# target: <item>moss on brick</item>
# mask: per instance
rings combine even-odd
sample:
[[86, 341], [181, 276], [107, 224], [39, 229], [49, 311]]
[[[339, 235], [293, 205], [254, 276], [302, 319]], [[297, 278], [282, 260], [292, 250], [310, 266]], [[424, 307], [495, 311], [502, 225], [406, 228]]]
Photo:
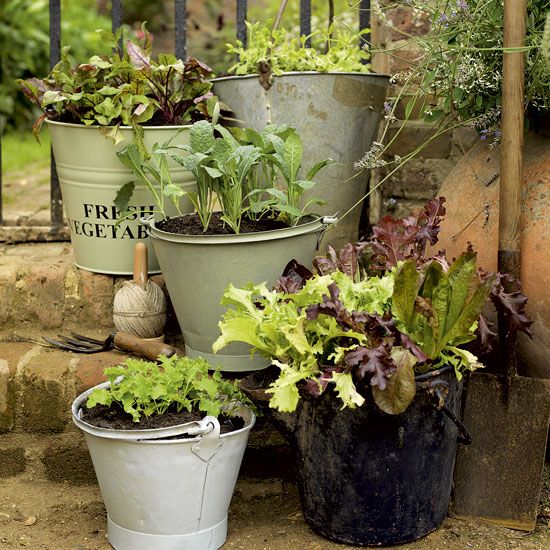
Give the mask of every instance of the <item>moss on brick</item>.
[[42, 458], [45, 469], [46, 476], [50, 481], [62, 483], [66, 482], [73, 485], [92, 484], [97, 484], [95, 473], [93, 467], [88, 450], [84, 444], [69, 448], [65, 447], [53, 446], [46, 449]]
[[12, 448], [0, 448], [0, 478], [4, 478], [14, 476], [24, 472], [26, 467], [25, 452], [23, 448], [17, 447]]

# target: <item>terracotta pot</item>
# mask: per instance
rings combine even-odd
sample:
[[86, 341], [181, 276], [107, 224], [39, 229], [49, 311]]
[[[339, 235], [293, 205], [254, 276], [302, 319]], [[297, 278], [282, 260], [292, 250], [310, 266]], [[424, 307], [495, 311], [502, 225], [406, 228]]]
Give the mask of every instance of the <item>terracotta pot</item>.
[[[525, 136], [523, 174], [523, 206], [521, 236], [521, 266], [520, 277], [524, 292], [529, 298], [527, 310], [534, 322], [532, 329], [534, 336], [532, 341], [522, 334], [518, 335], [519, 367], [521, 373], [539, 377], [550, 378], [550, 267], [550, 138], [548, 134], [543, 135], [527, 132]], [[499, 196], [500, 146], [491, 150], [488, 144], [481, 142], [471, 149], [448, 176], [438, 194], [446, 198], [447, 215], [442, 227], [437, 249], [446, 248], [448, 258], [458, 257], [470, 241], [478, 253], [478, 265], [488, 271], [497, 271], [498, 232], [499, 214], [498, 210]]]

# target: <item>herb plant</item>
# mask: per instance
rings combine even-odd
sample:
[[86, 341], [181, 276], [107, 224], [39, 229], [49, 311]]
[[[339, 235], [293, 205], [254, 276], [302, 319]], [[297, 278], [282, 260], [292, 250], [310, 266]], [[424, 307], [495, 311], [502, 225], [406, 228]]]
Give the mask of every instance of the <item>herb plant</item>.
[[199, 119], [210, 118], [216, 101], [211, 92], [212, 84], [207, 80], [212, 70], [196, 59], [180, 60], [169, 54], [160, 54], [157, 62], [151, 58], [152, 47], [146, 29], [143, 25], [143, 38], [138, 45], [126, 40], [125, 52], [121, 51], [118, 44], [121, 28], [114, 34], [103, 30], [99, 32], [104, 43], [111, 46], [115, 52], [108, 56], [92, 56], [87, 63], [72, 66], [68, 58], [69, 47], [63, 48], [60, 61], [45, 79], [32, 78], [19, 81], [27, 98], [42, 109], [43, 113], [35, 124], [33, 131], [37, 137], [45, 118], [52, 117], [56, 120], [88, 125], [100, 125], [104, 133], [118, 143], [123, 139], [120, 132], [120, 126], [133, 126], [139, 147], [143, 147], [141, 140], [142, 130], [140, 125], [170, 125], [187, 124]]
[[[233, 129], [233, 133], [221, 126], [204, 120], [195, 122], [190, 129], [190, 145], [171, 145], [169, 141], [160, 149], [154, 150], [152, 157], [156, 167], [148, 167], [136, 144], [131, 144], [117, 154], [123, 163], [132, 169], [139, 182], [150, 192], [164, 218], [164, 194], [177, 206], [180, 197], [186, 195], [191, 200], [206, 232], [217, 201], [222, 212], [222, 219], [237, 235], [240, 231], [240, 226], [243, 215], [254, 220], [265, 216], [276, 217], [292, 225], [297, 224], [311, 204], [324, 204], [319, 199], [310, 199], [302, 207], [300, 203], [303, 192], [314, 187], [313, 178], [322, 168], [331, 163], [331, 158], [321, 161], [311, 168], [304, 179], [299, 179], [298, 174], [302, 160], [302, 142], [295, 130], [287, 125], [267, 125], [261, 133], [251, 129]], [[168, 156], [194, 174], [197, 184], [197, 191], [190, 194], [172, 182], [167, 165]], [[131, 182], [122, 187], [117, 198], [117, 207], [124, 212], [135, 184]], [[274, 187], [280, 174], [284, 182], [282, 190]], [[155, 182], [159, 182], [163, 191], [160, 195], [153, 191]]]
[[[332, 26], [328, 31], [320, 30], [314, 32], [311, 36], [324, 39], [324, 43], [328, 45], [326, 53], [320, 53], [314, 48], [306, 47], [305, 43], [308, 37], [291, 38], [285, 29], [272, 29], [273, 21], [267, 21], [263, 23], [258, 22], [254, 23], [246, 22], [248, 32], [247, 45], [244, 49], [242, 42], [237, 40], [234, 44], [227, 44], [227, 52], [238, 55], [238, 60], [227, 72], [237, 75], [254, 74], [258, 72], [258, 65], [270, 62], [272, 75], [280, 75], [285, 72], [300, 71], [313, 71], [325, 73], [330, 71], [343, 72], [370, 72], [371, 65], [365, 62], [370, 58], [367, 50], [359, 47], [356, 34], [343, 30], [335, 34]], [[369, 30], [364, 30], [361, 34], [367, 34]]]
[[344, 407], [362, 406], [369, 386], [377, 406], [387, 413], [398, 414], [406, 409], [416, 394], [415, 375], [451, 365], [460, 379], [463, 370], [473, 370], [481, 366], [477, 356], [465, 346], [478, 338], [483, 344], [491, 330], [480, 312], [489, 299], [506, 315], [511, 316], [513, 330], [520, 330], [529, 335], [530, 321], [524, 311], [526, 299], [520, 292], [506, 294], [501, 286], [501, 274], [492, 275], [476, 269], [476, 255], [469, 250], [452, 263], [447, 262], [442, 253], [430, 258], [426, 257], [426, 242], [437, 242], [438, 226], [444, 214], [443, 198], [429, 202], [425, 209], [402, 220], [385, 218], [370, 242], [350, 244], [339, 252], [329, 249], [327, 261], [317, 261], [318, 272], [314, 274], [294, 261], [287, 266], [275, 289], [250, 283], [242, 290], [229, 285], [221, 303], [230, 307], [220, 323], [221, 335], [213, 347], [215, 352], [232, 341], [245, 341], [280, 368], [280, 373], [266, 391], [272, 394], [270, 405], [282, 411], [295, 410], [302, 391], [318, 397], [331, 383]]
[[[167, 216], [166, 211], [167, 199], [173, 204], [180, 215], [179, 198], [181, 188], [173, 183], [167, 163], [167, 156], [158, 152], [170, 147], [173, 140], [181, 130], [160, 146], [156, 142], [153, 146], [151, 155], [147, 150], [143, 152], [136, 143], [129, 144], [123, 150], [116, 153], [122, 164], [132, 171], [157, 206], [151, 214], [157, 213], [161, 215], [164, 220]], [[128, 206], [135, 188], [135, 182], [131, 181], [120, 187], [113, 203], [121, 214], [116, 223], [118, 225], [125, 219], [131, 215]]]
[[103, 371], [111, 385], [107, 388], [97, 388], [90, 394], [86, 407], [91, 408], [99, 404], [109, 407], [118, 406], [131, 415], [134, 422], [139, 422], [141, 416], [149, 417], [165, 413], [171, 406], [178, 412], [195, 409], [215, 417], [222, 415], [229, 416], [237, 403], [250, 402], [233, 381], [224, 380], [218, 368], [210, 378], [208, 372], [211, 368], [207, 361], [201, 358], [193, 359], [186, 357], [179, 358], [175, 355], [169, 358], [159, 355], [158, 363], [131, 359], [127, 359], [124, 365], [109, 367]]
[[[396, 93], [385, 105], [386, 124], [379, 142], [375, 142], [369, 151], [356, 164], [356, 169], [369, 169], [388, 164], [392, 170], [385, 180], [439, 136], [463, 125], [473, 126], [483, 141], [489, 140], [493, 146], [500, 142], [500, 123], [502, 96], [503, 23], [504, 12], [502, 0], [372, 0], [372, 10], [380, 20], [402, 36], [397, 47], [392, 52], [371, 46], [373, 52], [380, 51], [399, 59], [403, 56], [399, 49], [414, 46], [421, 52], [412, 67], [391, 76], [393, 83], [398, 85]], [[545, 22], [550, 5], [549, 0], [527, 0], [527, 26], [524, 50], [526, 59], [525, 102], [525, 119], [527, 127], [537, 128], [550, 109], [550, 65], [545, 62], [545, 52], [550, 51], [550, 34], [544, 35]], [[404, 124], [393, 135], [391, 140], [387, 139], [390, 126], [397, 121], [396, 112], [404, 107], [404, 122], [417, 120], [432, 124], [433, 130], [426, 139], [405, 156], [391, 160], [384, 156], [389, 146], [398, 138]], [[431, 28], [427, 35], [420, 37], [411, 35], [392, 25], [390, 11], [400, 7], [412, 9], [414, 18], [430, 20]]]

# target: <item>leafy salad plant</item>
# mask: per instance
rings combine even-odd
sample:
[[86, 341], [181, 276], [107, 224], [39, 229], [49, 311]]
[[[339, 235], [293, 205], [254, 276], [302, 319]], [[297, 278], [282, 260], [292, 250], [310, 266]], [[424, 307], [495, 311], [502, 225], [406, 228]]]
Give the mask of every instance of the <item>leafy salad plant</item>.
[[[332, 160], [328, 159], [316, 163], [307, 173], [305, 179], [299, 179], [298, 172], [302, 163], [302, 141], [293, 128], [287, 125], [268, 125], [260, 132], [250, 128], [243, 129], [233, 128], [231, 132], [222, 126], [203, 120], [194, 123], [189, 130], [189, 145], [172, 145], [170, 141], [162, 145], [153, 147], [152, 156], [153, 167], [147, 164], [146, 159], [135, 144], [131, 144], [117, 154], [122, 162], [134, 172], [138, 182], [144, 186], [152, 196], [162, 216], [166, 218], [164, 197], [168, 197], [179, 210], [178, 204], [181, 197], [185, 195], [191, 200], [202, 223], [203, 231], [207, 230], [217, 201], [222, 213], [222, 220], [238, 235], [243, 215], [253, 220], [266, 216], [277, 217], [293, 226], [305, 215], [312, 204], [324, 204], [320, 199], [310, 199], [302, 206], [300, 202], [304, 192], [314, 186], [314, 176]], [[172, 181], [167, 163], [169, 157], [194, 174], [197, 184], [197, 190], [193, 192], [186, 191]], [[120, 189], [115, 203], [120, 211], [124, 212], [135, 187], [135, 182], [130, 182]], [[277, 179], [284, 180], [283, 189], [276, 187]], [[155, 189], [155, 184], [160, 186], [160, 194]]]
[[103, 42], [112, 47], [114, 53], [108, 56], [92, 56], [87, 63], [71, 65], [68, 55], [69, 47], [62, 48], [61, 60], [45, 79], [32, 78], [19, 81], [25, 96], [44, 111], [33, 127], [33, 132], [37, 137], [45, 118], [51, 117], [55, 120], [87, 125], [98, 125], [106, 135], [117, 143], [123, 140], [120, 130], [120, 126], [132, 126], [139, 146], [143, 149], [141, 125], [179, 125], [210, 117], [216, 101], [211, 91], [212, 85], [208, 79], [212, 72], [210, 68], [196, 59], [190, 58], [184, 61], [170, 54], [160, 54], [157, 62], [151, 58], [152, 45], [144, 24], [142, 29], [143, 39], [136, 44], [127, 39], [125, 51], [121, 50], [119, 44], [121, 29], [114, 34], [104, 30], [99, 30]]
[[485, 340], [490, 333], [489, 323], [480, 315], [485, 304], [490, 299], [504, 314], [513, 317], [513, 330], [520, 330], [529, 335], [530, 321], [524, 311], [526, 299], [520, 292], [506, 294], [502, 287], [502, 275], [488, 274], [476, 268], [476, 254], [468, 250], [452, 263], [447, 262], [443, 253], [430, 258], [426, 257], [426, 242], [436, 243], [439, 224], [445, 212], [442, 198], [428, 203], [425, 209], [401, 220], [385, 217], [372, 239], [364, 243], [351, 243], [338, 252], [330, 248], [327, 259], [316, 261], [317, 274], [294, 261], [288, 264], [275, 289], [269, 290], [265, 284], [249, 284], [240, 290], [230, 284], [221, 303], [230, 306], [220, 324], [221, 335], [213, 346], [215, 352], [232, 341], [243, 341], [280, 368], [280, 373], [266, 391], [272, 394], [270, 405], [281, 411], [294, 411], [303, 392], [317, 397], [331, 385], [344, 407], [362, 406], [369, 386], [379, 408], [390, 414], [402, 413], [408, 406], [416, 394], [415, 375], [451, 365], [460, 379], [464, 370], [473, 370], [481, 366], [477, 356], [465, 346], [477, 338]]
[[208, 370], [212, 367], [202, 358], [195, 359], [173, 356], [169, 358], [160, 354], [158, 363], [132, 359], [127, 359], [124, 365], [109, 367], [103, 371], [110, 384], [109, 388], [97, 388], [89, 395], [86, 406], [91, 408], [97, 405], [103, 405], [109, 407], [118, 406], [131, 416], [134, 422], [139, 422], [142, 415], [148, 417], [164, 414], [170, 408], [176, 412], [197, 410], [216, 417], [220, 415], [230, 416], [237, 403], [249, 403], [248, 398], [243, 394], [234, 381], [224, 380], [218, 368], [210, 378]]
[[[286, 72], [300, 71], [331, 72], [370, 72], [372, 66], [367, 63], [370, 56], [367, 50], [359, 46], [356, 33], [342, 30], [335, 34], [333, 26], [328, 31], [318, 30], [308, 37], [292, 38], [286, 29], [273, 29], [273, 21], [269, 20], [263, 23], [258, 22], [252, 23], [246, 22], [248, 33], [246, 49], [241, 41], [237, 40], [234, 44], [227, 44], [227, 52], [238, 56], [238, 61], [229, 69], [229, 73], [237, 75], [257, 74], [259, 65], [270, 63], [271, 74], [280, 75]], [[313, 38], [322, 38], [327, 47], [325, 52], [321, 53], [314, 48], [306, 47], [306, 40]], [[362, 30], [361, 35], [367, 34], [370, 30]]]

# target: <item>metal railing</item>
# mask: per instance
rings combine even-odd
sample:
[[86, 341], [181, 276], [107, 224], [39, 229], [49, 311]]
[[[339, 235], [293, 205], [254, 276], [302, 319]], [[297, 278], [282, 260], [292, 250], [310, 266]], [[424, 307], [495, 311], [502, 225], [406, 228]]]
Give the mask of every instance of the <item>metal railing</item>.
[[[63, 221], [63, 202], [53, 154], [51, 151], [50, 186], [50, 225], [46, 227], [18, 225], [5, 225], [3, 219], [2, 196], [2, 147], [0, 134], [0, 242], [35, 242], [69, 240], [69, 232]], [[61, 59], [61, 0], [49, 0], [50, 28], [50, 69]], [[186, 46], [187, 0], [174, 0], [175, 14], [175, 55], [179, 58], [186, 58]], [[246, 46], [247, 35], [245, 22], [247, 13], [247, 0], [236, 0], [236, 37]], [[311, 35], [311, 0], [300, 0], [300, 27], [301, 35]], [[359, 30], [368, 28], [370, 24], [370, 0], [358, 0], [359, 14]], [[112, 7], [111, 16], [113, 32], [121, 26], [123, 21], [123, 0], [112, 0]]]

